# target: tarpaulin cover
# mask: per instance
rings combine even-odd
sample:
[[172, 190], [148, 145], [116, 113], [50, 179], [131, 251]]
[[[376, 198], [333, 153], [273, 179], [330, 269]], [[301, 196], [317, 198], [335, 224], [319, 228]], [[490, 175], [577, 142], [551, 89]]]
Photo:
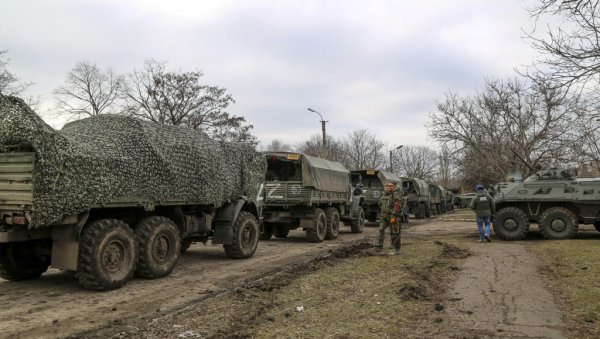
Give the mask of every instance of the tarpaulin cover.
[[424, 196], [428, 197], [430, 195], [429, 192], [429, 184], [423, 180], [416, 178], [412, 178], [415, 188], [420, 196]]
[[266, 160], [256, 152], [253, 146], [239, 143], [228, 143], [212, 140], [204, 133], [183, 127], [162, 125], [120, 115], [101, 115], [69, 123], [59, 132], [49, 126], [19, 98], [0, 96], [0, 144], [13, 144], [26, 141], [32, 145], [36, 155], [36, 161], [33, 182], [33, 207], [31, 227], [45, 226], [60, 220], [66, 215], [84, 212], [96, 204], [109, 202], [116, 198], [133, 197], [156, 202], [182, 201], [219, 206], [230, 199], [245, 195], [255, 198], [266, 171]]
[[347, 192], [350, 186], [349, 173], [350, 173], [343, 164], [319, 158], [306, 155], [302, 155], [302, 174], [304, 186], [311, 186], [319, 190], [338, 192]]

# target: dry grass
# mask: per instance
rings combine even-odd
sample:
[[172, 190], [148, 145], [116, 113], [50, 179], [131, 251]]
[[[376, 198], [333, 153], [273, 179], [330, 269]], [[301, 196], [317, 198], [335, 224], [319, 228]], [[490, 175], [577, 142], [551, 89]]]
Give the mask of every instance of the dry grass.
[[[347, 258], [323, 260], [264, 281], [200, 303], [168, 318], [157, 321], [130, 335], [145, 337], [177, 337], [183, 333], [212, 338], [284, 338], [291, 337], [314, 338], [373, 338], [422, 337], [432, 330], [441, 319], [437, 317], [434, 307], [443, 297], [444, 291], [453, 280], [457, 262], [468, 255], [467, 251], [455, 245], [461, 240], [445, 237], [442, 242], [435, 239], [411, 239], [410, 243], [404, 245], [400, 256], [381, 255], [372, 249], [363, 249]], [[301, 312], [296, 307], [303, 307]]]
[[598, 278], [600, 274], [600, 239], [576, 239], [560, 241], [543, 241], [531, 244], [530, 250], [543, 262], [542, 272], [546, 277], [546, 281], [553, 292], [559, 296], [559, 301], [567, 318], [568, 333], [572, 338], [589, 337], [600, 337], [600, 286]]

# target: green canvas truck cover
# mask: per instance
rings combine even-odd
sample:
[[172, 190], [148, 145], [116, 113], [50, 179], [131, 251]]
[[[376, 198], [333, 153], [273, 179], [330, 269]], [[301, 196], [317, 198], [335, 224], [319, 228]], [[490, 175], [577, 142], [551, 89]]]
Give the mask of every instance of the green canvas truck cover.
[[260, 184], [264, 179], [266, 168], [265, 158], [256, 153], [254, 146], [238, 143], [229, 143], [212, 140], [204, 133], [183, 127], [163, 125], [126, 116], [105, 114], [69, 123], [59, 132], [49, 126], [19, 98], [0, 95], [0, 145], [12, 145], [27, 142], [34, 148], [36, 162], [33, 177], [33, 205], [29, 227], [42, 227], [61, 220], [64, 216], [84, 212], [96, 205], [109, 202], [116, 198], [131, 197], [154, 202], [178, 201], [219, 206], [230, 199], [245, 195], [255, 198]]
[[303, 169], [302, 175], [304, 186], [311, 186], [319, 190], [338, 192], [347, 192], [350, 184], [349, 174], [350, 172], [345, 168], [343, 164], [307, 155], [302, 155]]
[[402, 178], [398, 175], [394, 173], [383, 171], [379, 171], [378, 173], [378, 177], [380, 180], [384, 185], [389, 182], [395, 182], [400, 185], [401, 185], [402, 181]]

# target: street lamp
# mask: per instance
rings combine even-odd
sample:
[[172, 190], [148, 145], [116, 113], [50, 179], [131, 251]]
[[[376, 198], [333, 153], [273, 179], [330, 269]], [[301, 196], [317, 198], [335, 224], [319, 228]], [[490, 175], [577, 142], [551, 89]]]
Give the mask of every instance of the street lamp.
[[390, 162], [389, 171], [392, 172], [393, 172], [393, 161], [392, 154], [393, 150], [397, 150], [403, 147], [403, 145], [400, 145], [395, 148], [390, 150], [389, 152]]
[[322, 114], [317, 111], [309, 107], [308, 111], [318, 114], [321, 119], [320, 121], [322, 125], [322, 148], [321, 157], [325, 159], [327, 159], [327, 155], [326, 150], [327, 150], [326, 145], [326, 127], [325, 123], [329, 122], [324, 120]]

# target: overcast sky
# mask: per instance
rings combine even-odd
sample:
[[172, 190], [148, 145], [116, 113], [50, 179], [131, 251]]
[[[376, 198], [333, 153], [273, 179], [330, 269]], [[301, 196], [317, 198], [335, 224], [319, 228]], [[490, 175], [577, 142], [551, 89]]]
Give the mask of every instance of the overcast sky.
[[[202, 70], [204, 83], [227, 88], [236, 100], [230, 113], [244, 116], [254, 127], [254, 132], [264, 144], [275, 138], [291, 143], [299, 142], [320, 131], [319, 116], [306, 110], [311, 107], [322, 113], [328, 122], [327, 131], [335, 137], [342, 137], [354, 130], [366, 128], [390, 145], [433, 145], [424, 126], [428, 114], [435, 109], [435, 101], [449, 90], [467, 94], [481, 88], [485, 77], [515, 77], [514, 68], [531, 62], [536, 55], [522, 38], [522, 28], [531, 27], [532, 21], [525, 9], [530, 3], [523, 0], [445, 0], [297, 1], [89, 0], [21, 0], [4, 2], [0, 8], [0, 50], [7, 49], [10, 60], [9, 69], [24, 80], [36, 82], [28, 94], [43, 95], [43, 111], [52, 105], [51, 91], [64, 81], [66, 73], [79, 61], [85, 60], [126, 73], [142, 66], [145, 59], [168, 60], [168, 69]], [[54, 127], [61, 124], [57, 121], [49, 121]]]

